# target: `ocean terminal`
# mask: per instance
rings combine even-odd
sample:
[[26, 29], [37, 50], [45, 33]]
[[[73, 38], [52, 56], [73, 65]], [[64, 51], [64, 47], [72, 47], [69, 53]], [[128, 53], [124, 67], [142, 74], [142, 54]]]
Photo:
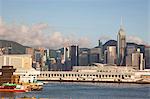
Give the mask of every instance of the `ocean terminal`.
[[97, 63], [94, 63], [90, 66], [74, 66], [72, 71], [41, 71], [39, 76], [38, 74], [37, 76], [37, 80], [44, 81], [79, 81], [84, 82], [82, 81], [89, 82], [116, 82], [133, 83], [150, 83], [150, 71], [148, 70], [136, 70], [131, 67], [126, 67], [113, 65], [109, 65]]

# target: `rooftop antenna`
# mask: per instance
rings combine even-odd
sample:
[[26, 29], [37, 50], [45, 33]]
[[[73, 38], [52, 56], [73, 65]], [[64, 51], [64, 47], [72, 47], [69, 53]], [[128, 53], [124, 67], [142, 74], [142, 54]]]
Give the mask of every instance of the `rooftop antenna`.
[[120, 28], [123, 28], [123, 17], [121, 15], [121, 19]]

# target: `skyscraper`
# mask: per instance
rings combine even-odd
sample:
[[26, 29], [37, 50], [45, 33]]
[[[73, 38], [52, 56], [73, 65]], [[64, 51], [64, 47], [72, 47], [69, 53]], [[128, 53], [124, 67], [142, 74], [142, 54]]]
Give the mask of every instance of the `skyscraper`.
[[134, 45], [127, 45], [126, 50], [126, 66], [132, 66], [132, 53], [136, 52], [136, 46]]
[[137, 49], [137, 51], [133, 53], [132, 54], [132, 67], [137, 70], [143, 70], [144, 68], [144, 62], [143, 53], [140, 53], [140, 49]]
[[126, 65], [125, 62], [125, 57], [126, 53], [125, 55], [126, 51], [126, 37], [125, 32], [122, 25], [122, 19], [121, 21], [121, 25], [118, 33], [117, 40], [117, 65], [122, 65], [120, 66]]
[[78, 66], [79, 64], [79, 47], [76, 45], [72, 45], [71, 48], [70, 52], [71, 60], [71, 66]]
[[146, 69], [150, 69], [150, 46], [146, 46], [145, 49], [145, 67]]
[[91, 50], [90, 48], [89, 54], [89, 58], [90, 64], [95, 63], [99, 63], [101, 60], [100, 59], [102, 52], [101, 53], [101, 48], [92, 48]]
[[107, 64], [116, 64], [116, 46], [107, 46]]
[[69, 60], [70, 58], [70, 47], [68, 46], [69, 47], [64, 47], [64, 61], [63, 59], [64, 62]]

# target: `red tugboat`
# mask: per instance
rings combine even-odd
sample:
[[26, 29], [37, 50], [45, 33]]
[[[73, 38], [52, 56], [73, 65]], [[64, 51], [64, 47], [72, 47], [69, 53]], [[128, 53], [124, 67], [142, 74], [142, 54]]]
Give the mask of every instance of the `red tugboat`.
[[5, 83], [1, 86], [0, 87], [0, 92], [27, 92], [27, 90], [25, 90], [24, 86], [15, 84]]

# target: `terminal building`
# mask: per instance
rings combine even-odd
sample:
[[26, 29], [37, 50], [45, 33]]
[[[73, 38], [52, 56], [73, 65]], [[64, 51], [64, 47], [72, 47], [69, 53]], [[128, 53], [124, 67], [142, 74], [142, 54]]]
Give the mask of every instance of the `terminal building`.
[[131, 67], [123, 67], [121, 66], [119, 67], [115, 65], [109, 65], [97, 63], [95, 63], [90, 66], [74, 66], [72, 71], [41, 71], [40, 76], [39, 74], [37, 78], [38, 80], [42, 80], [59, 81], [96, 81], [100, 82], [98, 81], [119, 82], [117, 81], [126, 82], [133, 82], [135, 80], [135, 76], [133, 75], [135, 75], [134, 71], [136, 71]]

